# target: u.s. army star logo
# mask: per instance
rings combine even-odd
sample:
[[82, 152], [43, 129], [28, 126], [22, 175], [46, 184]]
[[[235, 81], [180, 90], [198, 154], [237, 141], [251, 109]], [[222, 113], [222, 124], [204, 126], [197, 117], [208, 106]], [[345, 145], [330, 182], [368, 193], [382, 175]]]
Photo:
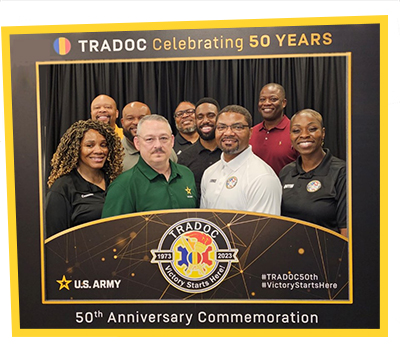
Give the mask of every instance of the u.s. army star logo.
[[182, 291], [192, 293], [200, 293], [208, 291], [216, 287], [224, 280], [228, 273], [232, 262], [238, 262], [237, 255], [239, 249], [232, 249], [230, 245], [229, 241], [223, 231], [216, 225], [206, 220], [198, 218], [190, 218], [177, 222], [166, 231], [160, 241], [157, 249], [150, 250], [153, 256], [151, 263], [158, 263], [159, 268], [164, 278], [173, 286]]
[[64, 274], [61, 280], [56, 280], [60, 285], [59, 290], [63, 289], [64, 288], [68, 290], [70, 290], [69, 288], [69, 284], [73, 281], [71, 280], [67, 280], [65, 276]]

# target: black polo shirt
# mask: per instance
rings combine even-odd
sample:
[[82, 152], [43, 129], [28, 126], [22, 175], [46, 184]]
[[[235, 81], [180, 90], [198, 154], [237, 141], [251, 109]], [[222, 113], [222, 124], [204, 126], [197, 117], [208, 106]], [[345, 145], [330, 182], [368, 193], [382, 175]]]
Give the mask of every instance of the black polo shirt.
[[[98, 219], [100, 219], [105, 199], [105, 191], [99, 187], [87, 181], [74, 169], [68, 174], [57, 179], [51, 187], [46, 197], [46, 237], [49, 237], [65, 229]], [[105, 184], [108, 185], [107, 179]]]
[[191, 142], [187, 140], [178, 132], [175, 136], [174, 141], [174, 146], [173, 148], [179, 158], [179, 156], [183, 151], [184, 151], [192, 146], [192, 142]]
[[221, 159], [221, 150], [217, 147], [213, 152], [203, 147], [199, 138], [192, 146], [188, 148], [184, 151], [178, 156], [178, 163], [182, 165], [186, 166], [194, 173], [196, 186], [199, 198], [200, 197], [201, 191], [200, 184], [201, 186], [201, 181], [204, 171], [210, 166], [216, 162]]
[[329, 150], [325, 150], [326, 154], [319, 166], [312, 171], [306, 172], [302, 169], [301, 156], [298, 157], [296, 161], [287, 165], [280, 171], [279, 176], [283, 189], [281, 215], [306, 221], [319, 225], [338, 232], [340, 228], [347, 228], [346, 187], [346, 166], [345, 161], [332, 156]]

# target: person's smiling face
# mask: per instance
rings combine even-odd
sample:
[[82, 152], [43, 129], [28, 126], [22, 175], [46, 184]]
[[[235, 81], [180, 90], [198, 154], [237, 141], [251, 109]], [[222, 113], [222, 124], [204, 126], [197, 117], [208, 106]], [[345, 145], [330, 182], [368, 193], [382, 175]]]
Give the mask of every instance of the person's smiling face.
[[213, 140], [215, 137], [215, 126], [216, 118], [218, 111], [217, 107], [213, 104], [209, 103], [204, 103], [197, 106], [196, 111], [196, 122], [197, 130], [201, 138], [206, 141]]
[[181, 102], [178, 106], [175, 111], [175, 117], [176, 127], [180, 133], [192, 133], [196, 131], [195, 116], [195, 107], [193, 104], [186, 102]]
[[151, 114], [150, 108], [146, 105], [142, 103], [138, 102], [134, 102], [125, 106], [122, 112], [121, 124], [123, 129], [123, 133], [125, 137], [126, 137], [132, 142], [137, 133], [137, 126], [140, 120], [145, 116]]
[[244, 116], [239, 113], [229, 111], [219, 114], [215, 134], [218, 147], [223, 151], [225, 160], [229, 161], [234, 158], [242, 152], [249, 146], [249, 142], [251, 135], [251, 129]]
[[92, 101], [91, 108], [91, 119], [99, 121], [109, 124], [113, 127], [115, 126], [116, 120], [118, 116], [118, 112], [115, 101], [110, 97], [106, 95], [100, 95]]
[[315, 152], [321, 148], [325, 137], [325, 128], [323, 128], [321, 122], [315, 117], [309, 113], [305, 111], [298, 114], [293, 118], [291, 122], [290, 135], [292, 146], [302, 155], [307, 154], [311, 154]]
[[84, 167], [95, 170], [103, 168], [109, 152], [106, 139], [97, 131], [93, 129], [89, 129], [84, 135], [81, 141], [80, 150], [80, 155], [78, 163], [78, 166], [82, 168]]
[[281, 90], [274, 86], [270, 85], [263, 88], [261, 91], [259, 96], [258, 109], [264, 120], [268, 122], [276, 122], [280, 120], [283, 116], [284, 110], [287, 102]]

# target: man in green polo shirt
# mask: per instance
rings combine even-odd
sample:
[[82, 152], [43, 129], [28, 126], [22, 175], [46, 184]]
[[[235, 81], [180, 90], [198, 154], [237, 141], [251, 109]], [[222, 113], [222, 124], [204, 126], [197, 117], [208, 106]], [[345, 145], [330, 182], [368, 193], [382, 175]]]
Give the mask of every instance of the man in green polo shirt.
[[168, 209], [191, 208], [197, 208], [197, 192], [193, 173], [186, 167], [175, 163], [169, 160], [173, 146], [174, 140], [171, 128], [166, 118], [158, 115], [148, 115], [141, 119], [137, 128], [137, 135], [134, 139], [135, 147], [140, 151], [140, 157], [138, 162], [135, 166], [119, 175], [111, 184], [108, 189], [102, 213], [102, 218], [137, 212]]

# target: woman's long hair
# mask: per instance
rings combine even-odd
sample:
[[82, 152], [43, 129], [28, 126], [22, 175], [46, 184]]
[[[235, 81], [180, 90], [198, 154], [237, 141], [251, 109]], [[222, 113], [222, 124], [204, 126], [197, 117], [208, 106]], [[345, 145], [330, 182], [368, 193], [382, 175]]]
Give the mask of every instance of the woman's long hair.
[[111, 183], [122, 171], [123, 148], [119, 137], [111, 126], [102, 122], [90, 120], [80, 120], [73, 124], [64, 134], [61, 139], [56, 151], [53, 156], [51, 162], [52, 169], [47, 183], [49, 188], [60, 177], [67, 174], [77, 167], [79, 162], [81, 142], [86, 132], [91, 129], [98, 131], [105, 138], [109, 152], [105, 163], [102, 169], [104, 173], [108, 178]]

